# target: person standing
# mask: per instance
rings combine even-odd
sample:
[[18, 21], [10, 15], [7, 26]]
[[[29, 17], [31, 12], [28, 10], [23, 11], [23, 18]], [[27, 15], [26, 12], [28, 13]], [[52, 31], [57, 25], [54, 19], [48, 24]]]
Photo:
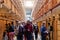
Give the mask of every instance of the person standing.
[[23, 40], [26, 40], [25, 33], [25, 22], [22, 22], [23, 34]]
[[27, 40], [32, 40], [32, 34], [33, 30], [31, 22], [28, 20], [26, 25], [25, 26], [25, 33]]
[[13, 21], [10, 25], [9, 23], [10, 28], [9, 26], [9, 36], [10, 40], [15, 40], [13, 39], [14, 37], [14, 26]]
[[49, 40], [51, 40], [52, 36], [51, 38], [51, 34], [53, 33], [53, 28], [49, 22], [48, 24], [48, 34]]
[[9, 40], [9, 26], [10, 28], [9, 24], [10, 23], [6, 24], [6, 33], [7, 31], [8, 40]]
[[48, 23], [48, 34], [49, 40], [51, 40], [50, 37], [50, 26], [51, 28], [50, 23]]
[[42, 40], [46, 40], [47, 29], [46, 28], [45, 23], [43, 23], [41, 27], [41, 31], [40, 29], [41, 33], [41, 38]]
[[8, 40], [8, 37], [6, 29], [3, 33], [3, 40]]
[[18, 35], [19, 31], [19, 25], [21, 24], [17, 23], [15, 27], [15, 36], [17, 40], [19, 40], [19, 37], [21, 36]]
[[19, 23], [17, 23], [14, 30], [15, 32], [16, 37], [18, 35], [19, 27]]
[[21, 23], [19, 26], [17, 37], [17, 40], [23, 40], [23, 25]]
[[34, 27], [35, 39], [37, 40], [38, 36], [38, 27], [35, 23]]

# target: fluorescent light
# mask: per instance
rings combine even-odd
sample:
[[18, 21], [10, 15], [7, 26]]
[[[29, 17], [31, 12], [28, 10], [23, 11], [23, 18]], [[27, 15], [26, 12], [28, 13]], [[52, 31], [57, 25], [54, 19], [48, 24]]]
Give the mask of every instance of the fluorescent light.
[[29, 8], [33, 7], [33, 1], [25, 1], [24, 4], [25, 7], [31, 7]]

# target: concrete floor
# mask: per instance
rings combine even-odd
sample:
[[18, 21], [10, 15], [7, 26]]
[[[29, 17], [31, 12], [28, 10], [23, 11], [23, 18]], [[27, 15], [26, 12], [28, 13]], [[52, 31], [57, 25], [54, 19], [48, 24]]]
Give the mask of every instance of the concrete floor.
[[[41, 37], [38, 33], [38, 39], [36, 40], [41, 40]], [[17, 40], [17, 37], [15, 35], [14, 40]], [[35, 36], [33, 32], [34, 40], [35, 40]], [[24, 39], [23, 38], [23, 40], [24, 40]]]

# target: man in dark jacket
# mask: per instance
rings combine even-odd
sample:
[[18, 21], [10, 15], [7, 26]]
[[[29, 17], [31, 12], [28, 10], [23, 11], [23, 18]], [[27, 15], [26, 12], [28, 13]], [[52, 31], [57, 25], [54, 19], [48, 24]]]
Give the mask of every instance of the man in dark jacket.
[[35, 39], [37, 40], [38, 36], [38, 30], [39, 32], [38, 27], [36, 23], [33, 27], [34, 27]]
[[23, 32], [24, 34], [23, 29], [24, 29], [22, 24], [20, 24], [17, 36], [17, 40], [23, 40]]

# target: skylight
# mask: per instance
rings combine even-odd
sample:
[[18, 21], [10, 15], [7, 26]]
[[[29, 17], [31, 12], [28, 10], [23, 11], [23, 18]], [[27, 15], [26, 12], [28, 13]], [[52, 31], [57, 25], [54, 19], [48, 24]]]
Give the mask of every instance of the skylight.
[[25, 1], [24, 4], [25, 7], [32, 8], [33, 6], [33, 1]]

